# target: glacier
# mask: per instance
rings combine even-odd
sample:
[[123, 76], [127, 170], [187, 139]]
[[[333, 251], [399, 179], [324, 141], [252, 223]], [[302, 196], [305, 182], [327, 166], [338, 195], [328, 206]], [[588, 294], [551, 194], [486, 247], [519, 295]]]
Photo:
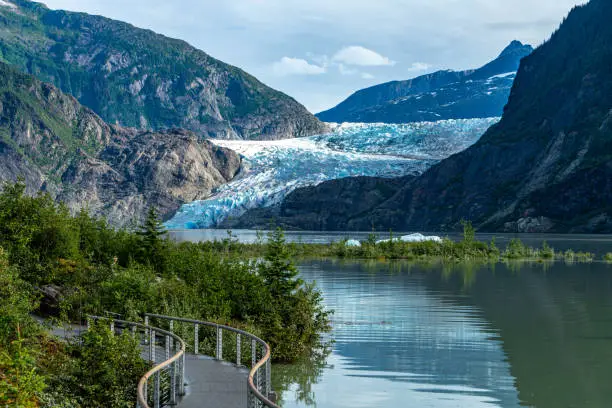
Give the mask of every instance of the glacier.
[[404, 124], [363, 124], [355, 123], [331, 124], [332, 133], [303, 138], [272, 141], [210, 140], [215, 144], [234, 150], [243, 157], [242, 170], [233, 181], [218, 188], [209, 199], [198, 201], [183, 205], [165, 225], [169, 230], [214, 228], [230, 217], [238, 217], [251, 209], [266, 207], [280, 203], [286, 195], [298, 188], [315, 185], [330, 180], [348, 177], [363, 176], [384, 177], [388, 178], [420, 174], [439, 161], [468, 147], [477, 141], [488, 128], [497, 122], [500, 118], [450, 120]]

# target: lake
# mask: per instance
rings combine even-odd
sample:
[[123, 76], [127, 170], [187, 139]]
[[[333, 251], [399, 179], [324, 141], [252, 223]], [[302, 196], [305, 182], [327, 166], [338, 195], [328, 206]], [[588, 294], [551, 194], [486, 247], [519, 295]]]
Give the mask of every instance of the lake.
[[316, 406], [322, 408], [351, 407], [486, 407], [589, 408], [612, 406], [612, 265], [601, 263], [582, 265], [542, 265], [463, 267], [422, 267], [399, 263], [390, 264], [319, 261], [301, 264], [303, 278], [316, 281], [325, 298], [327, 306], [335, 310], [332, 336], [335, 341], [326, 362], [308, 363], [291, 367], [275, 366], [276, 389], [282, 390], [283, 408]]
[[[416, 265], [404, 263], [322, 261], [301, 262], [299, 266], [303, 279], [317, 282], [328, 307], [335, 310], [330, 349], [302, 363], [289, 366], [275, 365], [273, 371], [274, 388], [280, 393], [283, 407], [355, 408], [364, 407], [409, 408], [483, 407], [594, 408], [612, 407], [612, 265], [601, 262], [589, 264], [525, 264], [473, 266]], [[519, 235], [495, 234], [501, 246], [515, 236], [536, 247], [546, 240], [555, 248], [590, 251], [600, 255], [612, 251], [611, 236]], [[362, 238], [368, 234], [336, 233], [289, 233], [289, 239], [307, 242], [325, 242], [350, 237]], [[236, 233], [241, 240], [255, 239], [255, 232]], [[489, 240], [492, 235], [479, 235], [480, 239]], [[188, 231], [201, 236], [208, 232]], [[222, 239], [226, 232], [217, 231]], [[199, 240], [195, 234], [189, 240]]]

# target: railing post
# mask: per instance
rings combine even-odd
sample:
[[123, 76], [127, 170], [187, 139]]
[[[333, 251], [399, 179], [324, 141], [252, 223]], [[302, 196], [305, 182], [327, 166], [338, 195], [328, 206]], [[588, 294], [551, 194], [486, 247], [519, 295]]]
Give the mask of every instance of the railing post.
[[272, 390], [271, 387], [271, 356], [266, 362], [266, 385], [265, 394], [266, 398], [269, 398]]
[[180, 389], [180, 394], [185, 396], [185, 354], [183, 354], [181, 358], [181, 362]]
[[115, 324], [113, 320], [110, 320], [110, 330], [112, 335], [116, 334], [115, 333]]
[[[263, 376], [261, 372], [261, 371], [261, 367], [260, 370], [258, 370], [256, 378], [257, 379], [256, 383], [256, 387], [259, 392], [263, 394], [263, 383], [265, 379], [265, 372]], [[257, 403], [258, 407], [260, 405], [259, 402]]]
[[150, 362], [155, 363], [155, 331], [152, 329], [150, 329], [149, 349], [149, 356]]
[[199, 352], [199, 326], [200, 325], [196, 324], [194, 326], [194, 353], [196, 356]]
[[257, 351], [256, 341], [252, 339], [251, 344], [252, 362], [251, 368], [255, 366], [257, 359], [257, 355], [256, 357]]
[[149, 340], [149, 328], [148, 330], [149, 322], [149, 316], [145, 315], [144, 322], [145, 327], [146, 325], [145, 332], [145, 343], [146, 345]]
[[237, 366], [241, 366], [241, 334], [237, 333], [236, 338], [236, 364]]
[[223, 348], [223, 334], [222, 329], [218, 324], [217, 326], [217, 347], [216, 356], [217, 360], [221, 361], [222, 360]]
[[154, 382], [154, 408], [160, 408], [160, 373], [159, 371], [155, 373]]
[[[252, 362], [251, 369], [254, 367], [257, 361], [257, 344], [254, 338], [251, 342], [251, 346]], [[253, 381], [256, 388], [258, 388], [258, 383], [259, 373], [255, 371]], [[253, 394], [251, 391], [253, 400], [252, 405], [253, 407], [257, 407], [258, 403], [257, 404], [257, 399], [254, 393]]]
[[[170, 403], [171, 405], [175, 405], [177, 401], [176, 395], [177, 393], [177, 367], [178, 361], [174, 361], [171, 366], [171, 370], [170, 375], [171, 376], [170, 383]], [[176, 344], [174, 340], [173, 341], [173, 352], [176, 352]]]
[[171, 320], [169, 322], [169, 331], [172, 333], [174, 333], [173, 326], [174, 328], [174, 322], [175, 321]]
[[136, 324], [135, 326], [134, 324], [131, 328], [131, 332], [133, 337], [136, 338], [137, 328]]
[[166, 361], [170, 359], [170, 336], [166, 335], [165, 338], [165, 359]]

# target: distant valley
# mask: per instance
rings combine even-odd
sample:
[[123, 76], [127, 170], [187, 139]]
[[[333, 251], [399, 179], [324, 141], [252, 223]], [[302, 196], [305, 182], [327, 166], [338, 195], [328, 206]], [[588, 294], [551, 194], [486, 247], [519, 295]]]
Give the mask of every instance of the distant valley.
[[481, 231], [544, 232], [612, 232], [610, 172], [612, 89], [611, 57], [612, 31], [607, 23], [612, 7], [605, 0], [595, 0], [574, 9], [551, 39], [536, 49], [515, 40], [494, 59], [480, 68], [466, 71], [440, 71], [408, 80], [389, 82], [359, 91], [334, 108], [315, 116], [291, 97], [269, 87], [242, 70], [221, 62], [184, 42], [103, 17], [57, 10], [26, 0], [0, 2], [0, 160], [0, 181], [26, 180], [29, 194], [45, 191], [73, 212], [85, 209], [98, 216], [107, 217], [113, 226], [132, 226], [140, 222], [150, 207], [158, 208], [170, 228], [261, 228], [272, 220], [289, 229], [456, 231], [462, 219], [472, 220]]
[[[612, 3], [606, 0], [592, 0], [585, 5], [576, 7], [550, 39], [522, 61], [501, 121], [492, 127], [472, 146], [432, 167], [421, 176], [403, 180], [378, 181], [377, 188], [388, 192], [365, 209], [358, 198], [371, 191], [372, 179], [351, 180], [347, 179], [326, 183], [290, 194], [273, 217], [291, 228], [312, 228], [317, 225], [324, 229], [331, 225], [338, 229], [369, 230], [373, 227], [380, 230], [454, 231], [460, 228], [461, 219], [472, 220], [481, 231], [607, 233], [612, 232], [612, 161], [612, 71], [612, 26], [608, 23], [612, 12]], [[312, 218], [312, 214], [324, 203], [330, 207], [339, 202], [346, 204], [342, 213]], [[245, 215], [242, 226], [249, 225], [249, 215]], [[343, 200], [347, 187], [352, 198]]]

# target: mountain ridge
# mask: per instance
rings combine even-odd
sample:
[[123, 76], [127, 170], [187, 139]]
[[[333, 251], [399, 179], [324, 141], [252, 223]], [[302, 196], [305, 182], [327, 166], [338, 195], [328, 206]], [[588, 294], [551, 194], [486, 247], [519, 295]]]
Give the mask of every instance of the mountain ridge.
[[16, 8], [0, 7], [0, 45], [0, 60], [16, 66], [23, 72], [32, 74], [74, 96], [84, 105], [90, 107], [108, 123], [148, 130], [183, 128], [193, 131], [203, 137], [257, 139], [276, 139], [305, 136], [326, 132], [327, 128], [294, 99], [265, 85], [243, 70], [224, 63], [183, 41], [170, 38], [129, 24], [104, 17], [58, 10], [51, 10], [42, 4], [26, 0], [12, 0]]
[[[586, 4], [574, 8], [551, 38], [522, 61], [501, 121], [490, 128], [476, 144], [434, 166], [422, 175], [396, 187], [391, 197], [363, 214], [358, 211], [357, 205], [347, 206], [341, 226], [345, 228], [369, 230], [374, 226], [380, 230], [450, 231], [459, 229], [461, 219], [470, 220], [482, 231], [605, 233], [612, 232], [612, 95], [612, 26], [608, 23], [612, 13], [612, 3], [605, 0], [592, 0]], [[309, 197], [303, 197], [300, 207], [307, 207], [310, 199], [321, 201], [320, 191], [327, 186], [321, 185], [318, 190], [311, 190]], [[299, 213], [285, 213], [283, 221], [300, 229]]]
[[317, 114], [318, 118], [327, 122], [404, 123], [435, 120], [480, 118], [500, 116], [507, 101], [514, 77], [502, 75], [516, 72], [521, 59], [533, 51], [532, 47], [515, 40], [503, 50], [497, 58], [477, 69], [461, 71], [443, 70], [404, 81], [393, 81], [377, 85], [357, 91], [334, 108]]

